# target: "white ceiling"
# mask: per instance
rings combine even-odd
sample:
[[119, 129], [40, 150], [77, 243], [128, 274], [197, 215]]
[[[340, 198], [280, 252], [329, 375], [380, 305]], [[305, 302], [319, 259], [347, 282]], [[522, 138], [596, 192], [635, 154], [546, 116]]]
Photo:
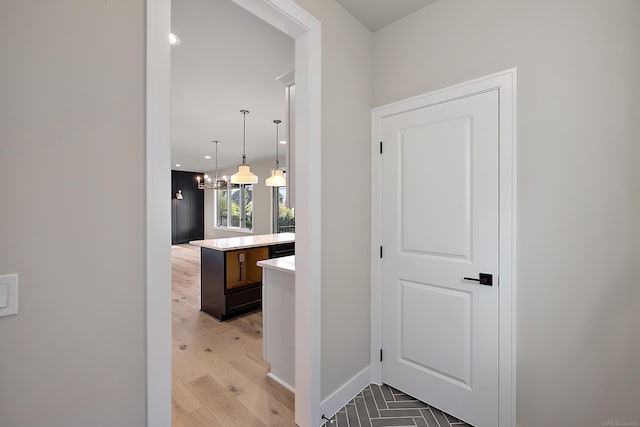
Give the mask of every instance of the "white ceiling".
[[337, 0], [341, 5], [370, 30], [374, 32], [416, 11], [438, 0]]
[[[172, 30], [181, 40], [180, 44], [172, 47], [171, 86], [171, 157], [173, 169], [203, 172], [213, 170], [215, 163], [215, 145], [211, 140], [220, 140], [218, 168], [222, 169], [236, 166], [242, 160], [242, 120], [241, 109], [247, 109], [247, 163], [275, 156], [275, 119], [285, 120], [284, 86], [275, 78], [294, 69], [294, 40], [249, 13], [229, 0], [174, 0], [172, 4]], [[205, 160], [204, 155], [210, 155], [213, 159]]]
[[[214, 170], [215, 164], [215, 145], [211, 140], [219, 140], [218, 169], [229, 169], [240, 163], [242, 151], [242, 116], [239, 111], [244, 108], [251, 112], [247, 116], [247, 159], [249, 163], [275, 156], [275, 131], [273, 119], [285, 120], [284, 87], [275, 78], [294, 69], [294, 40], [229, 0], [173, 0], [172, 5], [172, 32], [180, 38], [181, 44], [172, 47], [171, 86], [171, 160], [173, 169], [203, 172]], [[432, 3], [437, 0], [336, 0], [347, 10], [371, 30], [375, 31], [411, 13]]]

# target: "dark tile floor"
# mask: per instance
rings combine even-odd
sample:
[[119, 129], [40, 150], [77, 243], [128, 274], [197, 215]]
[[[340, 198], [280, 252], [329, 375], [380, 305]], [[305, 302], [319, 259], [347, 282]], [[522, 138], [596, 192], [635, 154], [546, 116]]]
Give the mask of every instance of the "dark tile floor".
[[375, 384], [370, 384], [331, 419], [332, 423], [325, 423], [325, 427], [368, 427], [401, 426], [441, 427], [471, 427], [462, 421], [397, 390], [387, 385], [379, 386]]

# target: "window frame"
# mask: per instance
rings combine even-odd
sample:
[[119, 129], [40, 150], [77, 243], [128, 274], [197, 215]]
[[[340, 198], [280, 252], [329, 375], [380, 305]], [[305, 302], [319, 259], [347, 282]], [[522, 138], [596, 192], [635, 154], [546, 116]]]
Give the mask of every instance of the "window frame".
[[[254, 233], [253, 222], [253, 204], [251, 207], [251, 228], [246, 227], [247, 219], [246, 209], [247, 205], [245, 199], [246, 197], [247, 187], [252, 187], [252, 184], [233, 184], [230, 180], [222, 181], [218, 181], [219, 188], [215, 189], [214, 204], [214, 229], [226, 231], [240, 232], [250, 234]], [[231, 225], [232, 217], [232, 190], [239, 189], [241, 194], [239, 196], [240, 204], [239, 208], [240, 212], [239, 225], [235, 226]], [[220, 192], [225, 190], [227, 207], [226, 212], [227, 225], [221, 225], [220, 204]], [[251, 203], [253, 202], [255, 189], [251, 188]]]
[[[288, 194], [289, 189], [285, 185], [284, 187], [272, 187], [271, 200], [271, 213], [272, 225], [271, 229], [273, 234], [277, 234], [281, 233], [279, 230], [279, 226], [278, 222], [279, 218], [279, 205], [280, 189], [284, 188]], [[294, 223], [292, 231], [283, 231], [282, 233], [286, 232], [295, 233], [295, 212], [293, 208], [291, 208], [293, 212]]]

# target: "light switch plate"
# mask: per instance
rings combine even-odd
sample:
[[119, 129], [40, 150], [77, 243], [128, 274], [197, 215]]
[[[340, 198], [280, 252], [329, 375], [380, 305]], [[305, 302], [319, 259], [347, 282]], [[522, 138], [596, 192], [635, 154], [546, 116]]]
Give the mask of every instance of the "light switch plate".
[[12, 274], [10, 275], [6, 275], [0, 276], [0, 317], [12, 315], [18, 313], [18, 274]]

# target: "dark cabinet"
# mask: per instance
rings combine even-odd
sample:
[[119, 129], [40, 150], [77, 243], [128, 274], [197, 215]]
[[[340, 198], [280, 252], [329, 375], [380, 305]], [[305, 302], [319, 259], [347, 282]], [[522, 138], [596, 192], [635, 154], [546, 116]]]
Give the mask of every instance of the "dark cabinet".
[[254, 309], [261, 308], [262, 286], [262, 269], [256, 265], [258, 261], [266, 259], [293, 255], [295, 251], [295, 243], [286, 243], [267, 246], [223, 251], [205, 247], [201, 247], [201, 310], [220, 320], [224, 320], [235, 315]]
[[295, 254], [295, 243], [287, 243], [283, 244], [275, 245], [269, 247], [269, 258], [275, 258], [289, 256]]

